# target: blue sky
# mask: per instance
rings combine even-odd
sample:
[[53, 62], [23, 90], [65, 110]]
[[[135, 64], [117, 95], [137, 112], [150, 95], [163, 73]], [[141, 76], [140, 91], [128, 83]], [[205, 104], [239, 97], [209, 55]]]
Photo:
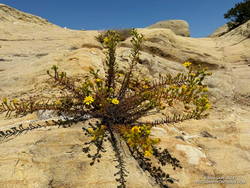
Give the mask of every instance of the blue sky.
[[241, 0], [0, 0], [0, 2], [29, 13], [34, 14], [47, 19], [51, 22], [55, 24], [73, 29], [80, 29], [97, 30], [123, 28], [140, 28], [145, 27], [159, 21], [173, 19], [181, 19], [185, 20], [190, 24], [191, 37], [204, 37], [210, 34], [218, 27], [227, 22], [223, 16], [227, 10], [234, 6], [235, 3], [241, 2]]

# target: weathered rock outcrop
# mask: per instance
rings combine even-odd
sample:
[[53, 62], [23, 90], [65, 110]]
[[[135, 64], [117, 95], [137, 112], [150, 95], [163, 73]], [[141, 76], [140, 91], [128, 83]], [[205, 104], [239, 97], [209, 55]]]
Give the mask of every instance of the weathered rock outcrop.
[[34, 23], [40, 25], [53, 25], [47, 21], [47, 20], [40, 17], [36, 16], [26, 13], [23, 12], [8, 6], [3, 4], [0, 4], [0, 21], [9, 22], [13, 23], [14, 24], [18, 24], [19, 22], [26, 23]]
[[228, 32], [229, 30], [228, 26], [227, 25], [227, 24], [224, 25], [216, 29], [213, 33], [208, 36], [210, 37], [219, 37]]
[[169, 29], [171, 30], [177, 35], [188, 37], [190, 36], [189, 25], [186, 21], [182, 20], [167, 20], [165, 21], [161, 21], [147, 27], [148, 28], [160, 28]]
[[237, 37], [236, 40], [239, 41], [240, 41], [239, 37], [244, 38], [242, 39], [250, 38], [250, 21], [247, 21], [247, 22], [230, 31], [226, 23], [225, 25], [224, 25], [215, 30], [211, 35], [208, 36], [211, 37], [219, 37], [225, 35], [231, 37], [233, 37], [233, 40], [236, 36]]
[[[213, 74], [210, 78], [206, 80], [209, 88], [209, 93], [213, 106], [207, 119], [199, 120], [192, 120], [172, 125], [164, 125], [153, 129], [152, 135], [159, 137], [161, 141], [160, 146], [169, 150], [175, 157], [181, 161], [182, 169], [173, 170], [169, 164], [163, 169], [177, 180], [171, 187], [213, 187], [217, 188], [230, 187], [230, 185], [220, 184], [200, 184], [196, 181], [202, 180], [206, 177], [215, 178], [234, 178], [244, 184], [232, 185], [239, 187], [250, 187], [250, 84], [250, 43], [249, 32], [250, 24], [249, 22], [220, 37], [208, 38], [189, 38], [176, 35], [171, 31], [166, 29], [139, 29], [146, 39], [141, 58], [140, 70], [149, 77], [155, 77], [159, 72], [163, 74], [168, 72], [175, 73], [187, 70], [180, 64], [187, 59], [195, 64], [202, 64], [208, 67]], [[89, 166], [89, 159], [82, 151], [83, 144], [87, 139], [80, 128], [89, 122], [66, 128], [49, 127], [37, 129], [5, 140], [0, 140], [0, 188], [45, 188], [49, 187], [62, 188], [81, 188], [116, 187], [115, 177], [112, 175], [118, 170], [114, 168], [114, 154], [111, 150], [111, 146], [107, 145], [108, 151], [96, 166]], [[47, 77], [45, 71], [55, 64], [70, 75], [74, 75], [88, 71], [90, 66], [102, 69], [102, 62], [104, 55], [101, 45], [96, 41], [97, 31], [76, 31], [62, 28], [48, 24], [41, 25], [31, 22], [12, 24], [18, 19], [14, 18], [10, 23], [0, 18], [0, 97], [19, 97], [38, 92], [46, 93], [50, 92], [45, 88]], [[128, 179], [128, 187], [134, 188], [147, 187], [157, 187], [154, 182], [145, 172], [138, 170], [136, 161], [126, 154], [126, 165], [130, 173]], [[24, 126], [28, 125], [26, 120], [38, 120], [36, 113], [25, 117], [6, 119], [2, 114], [0, 118], [0, 131], [25, 121]], [[121, 67], [126, 67], [130, 48], [129, 39], [122, 43], [118, 49], [118, 62]], [[157, 117], [145, 117], [145, 120], [151, 120]]]

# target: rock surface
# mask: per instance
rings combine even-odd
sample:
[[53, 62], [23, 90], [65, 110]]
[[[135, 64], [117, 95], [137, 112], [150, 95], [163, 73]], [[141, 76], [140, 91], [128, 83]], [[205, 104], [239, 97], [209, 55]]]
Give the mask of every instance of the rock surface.
[[[177, 180], [171, 187], [210, 187], [221, 188], [240, 187], [245, 188], [250, 187], [250, 67], [250, 21], [220, 37], [195, 39], [179, 36], [166, 29], [139, 29], [139, 32], [144, 34], [146, 39], [141, 58], [140, 70], [149, 77], [154, 77], [159, 73], [177, 73], [185, 70], [181, 63], [187, 60], [191, 61], [195, 64], [201, 63], [209, 68], [214, 74], [206, 81], [209, 87], [209, 95], [213, 103], [209, 118], [201, 120], [191, 120], [176, 124], [160, 126], [153, 130], [152, 135], [161, 139], [159, 146], [168, 149], [173, 156], [180, 160], [183, 168], [174, 170], [168, 165], [163, 169]], [[15, 9], [1, 5], [0, 12], [10, 11], [12, 15], [5, 14], [0, 20], [0, 97], [19, 97], [38, 92], [49, 93], [44, 87], [47, 81], [46, 70], [55, 64], [70, 75], [74, 75], [88, 71], [90, 66], [99, 67], [103, 73], [102, 62], [104, 55], [101, 45], [96, 41], [97, 31], [78, 31], [61, 28], [52, 24], [40, 24], [36, 17], [28, 15], [26, 21], [21, 23], [15, 15]], [[35, 130], [11, 138], [6, 141], [0, 140], [0, 188], [45, 188], [49, 187], [60, 188], [80, 188], [117, 187], [113, 174], [118, 170], [114, 168], [114, 154], [108, 144], [108, 151], [103, 157], [101, 162], [95, 166], [89, 166], [89, 160], [82, 151], [83, 144], [88, 139], [80, 129], [86, 124], [78, 124], [68, 128], [47, 127]], [[126, 159], [127, 168], [130, 172], [127, 183], [130, 188], [151, 187], [157, 187], [152, 179], [137, 167], [136, 161], [127, 154]], [[24, 121], [37, 119], [37, 115], [33, 114], [25, 117], [6, 119], [2, 114], [0, 118], [0, 131], [13, 124], [18, 124]], [[199, 184], [206, 177], [215, 178], [232, 177], [246, 184]], [[122, 43], [118, 49], [118, 63], [126, 68], [130, 48], [129, 39]], [[144, 118], [152, 121], [152, 116]]]
[[188, 37], [190, 37], [189, 25], [186, 21], [182, 20], [167, 20], [165, 21], [161, 21], [147, 27], [148, 28], [160, 28], [169, 29], [171, 30], [177, 35]]
[[0, 21], [5, 22], [11, 22], [14, 24], [18, 24], [19, 22], [26, 23], [34, 23], [40, 25], [53, 25], [50, 23], [46, 20], [40, 17], [36, 16], [26, 13], [23, 12], [8, 6], [3, 4], [0, 4]]
[[224, 25], [216, 29], [213, 33], [208, 36], [210, 37], [219, 37], [228, 32], [229, 30], [228, 26], [227, 25], [227, 24]]

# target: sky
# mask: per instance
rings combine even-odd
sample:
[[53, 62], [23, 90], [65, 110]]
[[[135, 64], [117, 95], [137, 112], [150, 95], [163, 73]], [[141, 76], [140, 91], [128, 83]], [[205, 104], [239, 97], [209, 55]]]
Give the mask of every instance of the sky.
[[134, 28], [142, 28], [163, 20], [178, 19], [184, 20], [188, 22], [190, 27], [190, 32], [192, 37], [205, 37], [212, 33], [217, 28], [221, 26], [227, 22], [223, 15], [237, 3], [243, 0], [0, 0], [1, 3], [11, 6], [19, 10], [42, 17], [57, 25], [73, 29], [100, 30], [111, 29]]

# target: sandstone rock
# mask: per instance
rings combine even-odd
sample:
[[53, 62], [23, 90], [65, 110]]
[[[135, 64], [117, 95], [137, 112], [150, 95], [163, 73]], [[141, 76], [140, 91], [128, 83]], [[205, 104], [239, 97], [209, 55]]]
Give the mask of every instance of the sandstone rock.
[[219, 37], [223, 35], [229, 31], [229, 29], [227, 25], [227, 24], [224, 25], [216, 29], [213, 33], [208, 36], [210, 37]]
[[46, 20], [40, 17], [36, 16], [26, 13], [20, 11], [14, 8], [8, 6], [4, 4], [0, 4], [0, 23], [1, 21], [6, 22], [11, 22], [12, 24], [27, 23], [32, 23], [40, 25], [53, 25], [50, 23]]
[[154, 127], [150, 130], [152, 131], [151, 135], [154, 136], [158, 137], [159, 136], [163, 136], [167, 134], [166, 130], [162, 128], [156, 127]]
[[[105, 188], [118, 187], [114, 175], [117, 171], [115, 167], [116, 163], [112, 154], [112, 150], [109, 145], [106, 145], [107, 152], [103, 154], [101, 163], [96, 163], [94, 167], [88, 164], [92, 161], [82, 151], [83, 145], [88, 139], [83, 133], [81, 128], [84, 124], [79, 124], [69, 128], [43, 128], [26, 133], [6, 142], [1, 142], [2, 147], [4, 145], [8, 148], [7, 150], [3, 147], [0, 148], [0, 164], [1, 168], [0, 185], [1, 188], [12, 188], [16, 187], [21, 188], [46, 188], [50, 187], [67, 188], [80, 188], [84, 187], [89, 188]], [[130, 171], [128, 179], [128, 186], [137, 188], [144, 187], [153, 187], [153, 182], [145, 175], [141, 171], [137, 170], [137, 165], [135, 160], [128, 156], [125, 158], [127, 165], [127, 169]]]
[[205, 154], [203, 152], [196, 148], [191, 146], [185, 145], [183, 145], [177, 144], [176, 147], [177, 150], [181, 150], [182, 151], [187, 155], [188, 161], [189, 163], [194, 165], [198, 165], [199, 163], [200, 158], [206, 158]]
[[[249, 133], [250, 111], [250, 65], [250, 53], [249, 22], [219, 37], [209, 38], [189, 38], [176, 35], [168, 29], [138, 29], [146, 38], [141, 57], [141, 63], [137, 66], [146, 77], [156, 78], [159, 73], [170, 73], [175, 74], [179, 72], [188, 71], [180, 64], [187, 60], [192, 61], [195, 65], [200, 63], [208, 67], [213, 75], [205, 81], [209, 88], [209, 95], [212, 101], [212, 107], [209, 118], [198, 120], [193, 120], [171, 125], [164, 125], [154, 128], [152, 132], [153, 136], [162, 139], [158, 147], [167, 148], [173, 156], [179, 159], [183, 168], [174, 170], [170, 165], [165, 165], [164, 170], [177, 180], [171, 187], [204, 187], [195, 183], [206, 176], [217, 177], [234, 176], [239, 180], [243, 180], [247, 183], [236, 187], [250, 187], [249, 153], [250, 147]], [[70, 75], [76, 75], [80, 73], [86, 73], [89, 69], [89, 65], [100, 69], [103, 74], [102, 61], [104, 57], [102, 46], [94, 39], [98, 35], [98, 31], [76, 31], [47, 24], [42, 25], [30, 20], [13, 24], [16, 18], [6, 13], [6, 8], [0, 13], [7, 18], [0, 21], [0, 97], [22, 97], [39, 92], [45, 94], [49, 94], [50, 90], [46, 89], [46, 70], [55, 64]], [[89, 166], [89, 160], [81, 150], [83, 144], [88, 138], [83, 134], [81, 127], [87, 125], [83, 123], [67, 128], [43, 128], [31, 131], [0, 143], [0, 187], [7, 188], [21, 187], [36, 188], [54, 187], [58, 188], [83, 187], [116, 187], [117, 184], [113, 175], [116, 171], [112, 148], [107, 144], [108, 151], [99, 165], [95, 166]], [[128, 179], [128, 187], [157, 187], [154, 182], [147, 174], [138, 169], [137, 164], [125, 149], [126, 157], [126, 165], [130, 173]], [[7, 119], [0, 114], [0, 129], [2, 130], [24, 121], [29, 122], [35, 120], [49, 118], [51, 114], [40, 115], [33, 114], [24, 117]], [[125, 69], [128, 65], [130, 46], [128, 40], [123, 42], [117, 51], [119, 65]], [[153, 116], [144, 117], [145, 120], [156, 120], [162, 118], [161, 114]], [[220, 188], [226, 185], [214, 184], [211, 186]], [[210, 133], [213, 137], [206, 136], [200, 133]]]
[[187, 22], [183, 20], [167, 20], [165, 21], [161, 21], [147, 27], [148, 28], [160, 28], [169, 29], [171, 30], [177, 35], [188, 37], [190, 36], [189, 26]]
[[[249, 40], [250, 38], [250, 19], [249, 21], [228, 32], [226, 34], [222, 35], [221, 39], [226, 42], [231, 43], [231, 45], [236, 45], [240, 43], [242, 43], [246, 40]], [[222, 45], [224, 45], [223, 43]]]

